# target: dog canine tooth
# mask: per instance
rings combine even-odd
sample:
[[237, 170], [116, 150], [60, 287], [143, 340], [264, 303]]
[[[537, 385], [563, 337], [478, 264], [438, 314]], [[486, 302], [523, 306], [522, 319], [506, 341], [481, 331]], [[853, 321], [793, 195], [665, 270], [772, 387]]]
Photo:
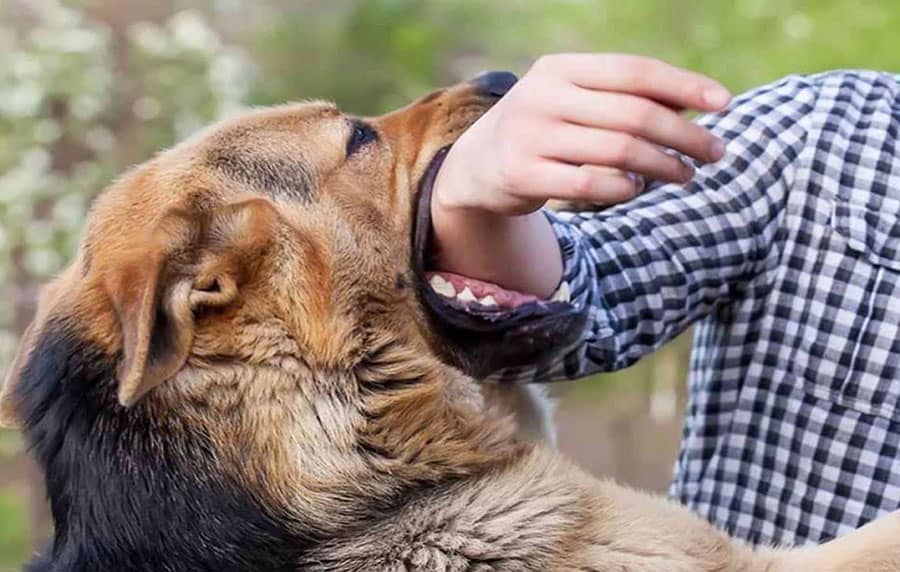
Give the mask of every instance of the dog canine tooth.
[[477, 299], [469, 288], [470, 287], [466, 287], [455, 297], [459, 300], [465, 302], [476, 302]]
[[490, 307], [495, 307], [498, 305], [494, 297], [489, 295], [477, 301], [483, 306]]
[[550, 300], [553, 302], [563, 302], [567, 303], [571, 301], [571, 297], [570, 288], [568, 282], [562, 282], [557, 290]]
[[452, 298], [456, 297], [456, 292], [454, 286], [448, 281], [439, 275], [434, 274], [429, 281], [431, 288], [440, 295], [447, 298]]

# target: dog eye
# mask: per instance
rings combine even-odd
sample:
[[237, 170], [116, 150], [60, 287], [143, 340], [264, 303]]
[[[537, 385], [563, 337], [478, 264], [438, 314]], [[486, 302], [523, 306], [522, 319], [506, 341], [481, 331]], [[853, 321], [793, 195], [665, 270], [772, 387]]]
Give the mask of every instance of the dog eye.
[[362, 122], [354, 122], [350, 137], [347, 143], [346, 155], [348, 158], [361, 148], [367, 144], [377, 140], [378, 137], [377, 132], [368, 125]]

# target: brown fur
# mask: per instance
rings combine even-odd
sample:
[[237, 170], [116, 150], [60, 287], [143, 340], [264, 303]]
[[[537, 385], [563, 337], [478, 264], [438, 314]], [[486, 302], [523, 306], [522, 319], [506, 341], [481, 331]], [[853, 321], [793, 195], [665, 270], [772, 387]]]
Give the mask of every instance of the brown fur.
[[148, 412], [169, 430], [207, 434], [214, 448], [212, 464], [197, 466], [196, 471], [224, 471], [298, 534], [325, 537], [296, 561], [299, 570], [614, 570], [629, 571], [900, 570], [900, 516], [893, 515], [829, 545], [792, 551], [749, 550], [673, 503], [594, 479], [546, 447], [517, 440], [513, 420], [488, 404], [475, 381], [441, 360], [443, 339], [433, 330], [415, 292], [409, 240], [416, 187], [432, 158], [490, 105], [468, 83], [429, 95], [406, 109], [371, 120], [379, 139], [344, 157], [353, 124], [331, 104], [315, 102], [259, 110], [215, 126], [126, 174], [99, 198], [90, 215], [81, 249], [72, 266], [44, 290], [40, 308], [0, 397], [0, 416], [7, 423], [21, 423], [22, 397], [16, 390], [28, 362], [41, 351], [37, 335], [49, 321], [62, 318], [81, 327], [80, 335], [108, 355], [121, 356], [116, 377], [119, 407]]

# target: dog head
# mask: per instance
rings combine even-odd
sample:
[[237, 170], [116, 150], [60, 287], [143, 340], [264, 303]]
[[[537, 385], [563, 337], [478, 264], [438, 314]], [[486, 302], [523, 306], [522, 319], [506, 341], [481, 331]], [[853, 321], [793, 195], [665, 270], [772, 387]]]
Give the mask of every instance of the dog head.
[[511, 308], [463, 305], [435, 294], [426, 281], [431, 184], [447, 147], [513, 83], [508, 74], [489, 74], [473, 81], [431, 93], [405, 109], [369, 120], [347, 116], [331, 104], [316, 102], [265, 109], [219, 124], [166, 152], [122, 177], [93, 206], [75, 263], [43, 291], [38, 315], [25, 337], [4, 388], [0, 417], [10, 423], [16, 415], [14, 389], [29, 356], [40, 353], [36, 339], [48, 323], [75, 322], [89, 340], [118, 355], [117, 394], [121, 405], [130, 406], [163, 381], [172, 378], [189, 360], [235, 359], [262, 365], [289, 355], [319, 369], [347, 367], [367, 350], [371, 330], [419, 328], [433, 351], [471, 375], [480, 376], [499, 368], [533, 361], [560, 344], [573, 328], [555, 314], [552, 322], [566, 326], [554, 331], [539, 320], [543, 306], [535, 303], [523, 327], [497, 326]]
[[[547, 341], [542, 305], [523, 322], [502, 330], [493, 324], [511, 308], [455, 308], [428, 287], [426, 276], [430, 186], [447, 147], [497, 100], [515, 79], [501, 73], [437, 91], [401, 110], [369, 120], [348, 116], [329, 103], [311, 102], [258, 110], [214, 126], [127, 173], [98, 198], [90, 212], [78, 253], [71, 266], [46, 288], [0, 396], [0, 421], [21, 425], [46, 473], [56, 524], [71, 543], [75, 520], [103, 513], [103, 502], [113, 503], [116, 521], [147, 521], [148, 508], [178, 498], [224, 538], [235, 536], [235, 554], [251, 553], [238, 537], [277, 538], [264, 517], [243, 533], [231, 519], [259, 504], [296, 515], [318, 515], [318, 529], [356, 518], [337, 501], [361, 494], [358, 482], [366, 475], [366, 497], [396, 498], [398, 475], [420, 480], [475, 470], [507, 446], [508, 431], [476, 420], [462, 423], [460, 415], [477, 414], [480, 396], [447, 363], [476, 376], [505, 365], [534, 360], [567, 337]], [[158, 522], [177, 546], [180, 532], [163, 510]], [[214, 489], [248, 501], [217, 506]], [[118, 529], [111, 526], [106, 545], [126, 543]], [[98, 485], [107, 488], [104, 500], [94, 497]], [[370, 478], [382, 466], [382, 478]]]

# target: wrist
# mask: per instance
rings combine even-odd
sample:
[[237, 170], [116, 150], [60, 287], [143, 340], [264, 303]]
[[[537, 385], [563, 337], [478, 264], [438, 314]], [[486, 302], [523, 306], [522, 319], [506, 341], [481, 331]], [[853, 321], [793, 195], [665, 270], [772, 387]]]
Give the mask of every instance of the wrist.
[[447, 213], [464, 209], [478, 209], [478, 202], [472, 199], [475, 194], [471, 189], [484, 189], [484, 185], [479, 185], [471, 176], [470, 170], [457, 168], [458, 158], [456, 143], [449, 151], [435, 178], [431, 202], [432, 214], [439, 213]]

